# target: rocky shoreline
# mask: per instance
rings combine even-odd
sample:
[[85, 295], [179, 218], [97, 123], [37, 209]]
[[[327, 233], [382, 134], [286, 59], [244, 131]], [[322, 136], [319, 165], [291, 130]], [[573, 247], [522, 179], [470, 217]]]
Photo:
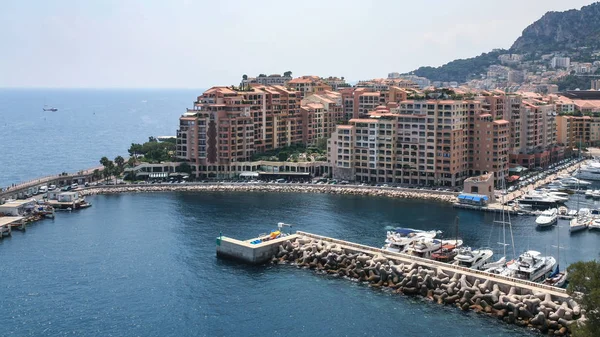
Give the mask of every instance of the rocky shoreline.
[[365, 283], [374, 288], [388, 288], [399, 294], [412, 295], [419, 295], [443, 305], [453, 305], [465, 311], [471, 310], [489, 315], [510, 324], [537, 329], [542, 332], [555, 336], [564, 336], [570, 334], [570, 327], [580, 321], [584, 321], [585, 311], [572, 299], [558, 299], [543, 291], [534, 293], [512, 286], [502, 291], [500, 286], [489, 278], [483, 282], [478, 279], [473, 280], [458, 272], [448, 274], [438, 268], [421, 265], [415, 261], [409, 264], [378, 254], [369, 254], [351, 249], [334, 243], [307, 237], [301, 237], [282, 242], [276, 255], [271, 259], [275, 264], [286, 263]]
[[133, 193], [164, 192], [200, 192], [204, 191], [211, 192], [266, 192], [289, 193], [311, 193], [374, 196], [405, 199], [419, 199], [432, 201], [453, 203], [457, 201], [457, 197], [453, 194], [419, 190], [388, 188], [379, 188], [366, 186], [322, 185], [282, 184], [198, 184], [188, 185], [168, 184], [166, 185], [139, 185], [103, 187], [90, 187], [79, 192], [82, 196], [102, 194]]

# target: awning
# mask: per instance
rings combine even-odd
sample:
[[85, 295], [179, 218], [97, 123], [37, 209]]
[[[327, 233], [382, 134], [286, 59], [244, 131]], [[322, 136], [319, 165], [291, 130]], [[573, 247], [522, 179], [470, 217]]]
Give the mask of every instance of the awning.
[[513, 176], [509, 176], [507, 179], [508, 182], [511, 182], [516, 181], [521, 177], [517, 175], [511, 175]]

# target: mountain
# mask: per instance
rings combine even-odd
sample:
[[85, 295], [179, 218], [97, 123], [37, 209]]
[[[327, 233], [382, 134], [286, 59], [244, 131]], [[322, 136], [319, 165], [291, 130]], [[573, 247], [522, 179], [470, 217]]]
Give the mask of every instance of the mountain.
[[582, 7], [581, 10], [570, 10], [563, 12], [548, 12], [543, 17], [532, 24], [525, 29], [520, 37], [515, 41], [510, 50], [511, 52], [519, 54], [540, 52], [563, 51], [583, 47], [587, 47], [592, 49], [600, 47], [600, 1], [596, 3]]
[[479, 74], [485, 73], [490, 65], [497, 64], [499, 55], [507, 53], [507, 50], [499, 49], [488, 53], [484, 53], [478, 56], [472, 58], [455, 60], [439, 67], [433, 67], [427, 66], [421, 67], [411, 73], [416, 74], [414, 75], [425, 77], [433, 81], [440, 81], [447, 82], [452, 81], [465, 82], [470, 79], [479, 78]]
[[[600, 2], [583, 7], [579, 10], [570, 10], [563, 12], [549, 12], [525, 29], [520, 37], [515, 41], [510, 50], [495, 50], [472, 58], [455, 60], [438, 67], [431, 67], [427, 66], [419, 68], [410, 73], [425, 77], [433, 81], [453, 81], [464, 82], [470, 79], [478, 78], [480, 74], [484, 73], [490, 65], [499, 64], [498, 55], [509, 53], [528, 54], [530, 59], [534, 59], [544, 53], [555, 51], [564, 53], [568, 55], [575, 55], [579, 61], [588, 61], [591, 51], [595, 49], [600, 49]], [[582, 47], [586, 49], [574, 51]]]

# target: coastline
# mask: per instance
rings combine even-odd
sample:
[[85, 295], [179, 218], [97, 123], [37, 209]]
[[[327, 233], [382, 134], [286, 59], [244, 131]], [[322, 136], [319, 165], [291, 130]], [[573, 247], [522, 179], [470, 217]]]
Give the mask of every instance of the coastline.
[[416, 199], [452, 203], [456, 202], [458, 193], [423, 190], [406, 189], [402, 188], [382, 187], [338, 185], [294, 184], [241, 184], [243, 183], [211, 184], [202, 183], [200, 184], [169, 184], [110, 186], [90, 187], [79, 191], [81, 196], [86, 196], [102, 194], [135, 193], [164, 192], [249, 192], [304, 193], [331, 194], [374, 196], [404, 199]]

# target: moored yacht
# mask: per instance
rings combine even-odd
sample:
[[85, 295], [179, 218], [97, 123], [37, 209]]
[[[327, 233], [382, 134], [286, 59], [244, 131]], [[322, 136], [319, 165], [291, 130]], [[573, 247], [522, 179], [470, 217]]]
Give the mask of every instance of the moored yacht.
[[405, 228], [399, 228], [393, 231], [388, 231], [386, 240], [383, 249], [394, 252], [401, 252], [405, 251], [408, 245], [417, 240], [425, 238], [435, 238], [438, 233], [437, 231], [425, 231], [413, 229]]
[[552, 208], [542, 212], [536, 219], [536, 223], [538, 227], [543, 228], [552, 226], [556, 224], [558, 219], [558, 213], [556, 208]]
[[480, 249], [472, 250], [471, 247], [463, 247], [457, 250], [457, 254], [454, 258], [454, 262], [453, 264], [464, 267], [479, 270], [481, 270], [486, 263], [490, 260], [493, 255], [493, 251], [490, 249]]
[[570, 188], [579, 188], [584, 187], [588, 185], [591, 185], [591, 182], [573, 177], [564, 177], [559, 180], [560, 184], [564, 186]]
[[595, 219], [590, 222], [589, 221], [588, 228], [590, 230], [600, 230], [600, 219]]
[[546, 279], [552, 272], [556, 264], [556, 259], [551, 256], [542, 256], [540, 252], [531, 250], [523, 253], [512, 263], [507, 265], [505, 275], [533, 282], [540, 282]]
[[587, 228], [592, 219], [590, 209], [587, 208], [583, 208], [578, 211], [578, 213], [577, 217], [571, 220], [569, 230], [571, 233], [583, 230]]
[[555, 206], [558, 202], [556, 198], [549, 195], [545, 193], [534, 192], [530, 192], [530, 193], [523, 196], [519, 201], [520, 204], [527, 204], [535, 206]]
[[462, 247], [462, 240], [444, 240], [429, 238], [424, 238], [413, 242], [406, 248], [404, 252], [410, 255], [430, 259], [433, 252], [440, 250], [444, 246], [453, 246], [456, 248]]
[[590, 180], [595, 181], [600, 180], [600, 163], [598, 162], [592, 162], [592, 163], [585, 165], [581, 166], [578, 171], [574, 176], [575, 177], [581, 179]]

